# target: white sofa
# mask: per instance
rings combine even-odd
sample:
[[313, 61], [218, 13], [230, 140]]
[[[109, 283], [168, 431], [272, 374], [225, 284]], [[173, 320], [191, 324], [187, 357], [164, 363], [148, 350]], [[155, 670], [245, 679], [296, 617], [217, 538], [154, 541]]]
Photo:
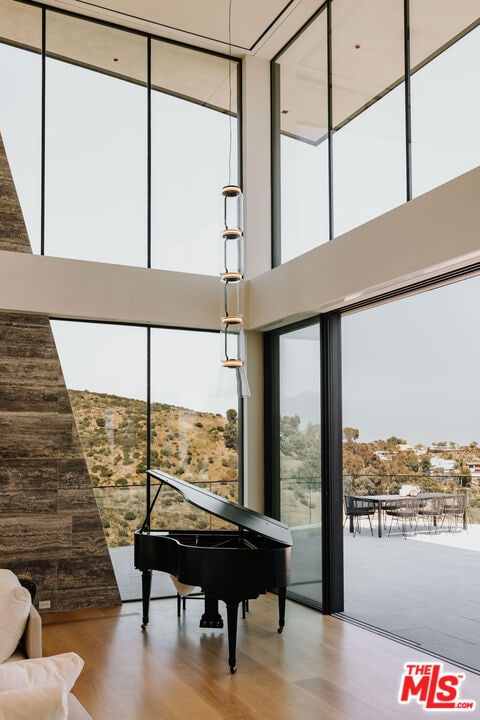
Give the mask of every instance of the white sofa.
[[[31, 601], [13, 573], [7, 570], [0, 569], [0, 661], [0, 719], [12, 717], [9, 704], [11, 699], [15, 704], [15, 717], [23, 717], [21, 706], [25, 702], [25, 717], [28, 717], [28, 704], [37, 702], [33, 692], [33, 685], [41, 686], [39, 690], [45, 690], [45, 685], [54, 685], [58, 688], [64, 673], [68, 680], [68, 686], [74, 682], [83, 665], [83, 661], [74, 653], [42, 658], [42, 623], [41, 618]], [[67, 701], [68, 710], [66, 716], [70, 720], [93, 720], [72, 692], [68, 692]], [[7, 623], [6, 618], [5, 601], [8, 590], [15, 592], [15, 603], [14, 617]], [[19, 641], [15, 647], [14, 627], [21, 621], [24, 628]], [[65, 703], [64, 699], [56, 698], [54, 689], [52, 695], [52, 702]], [[22, 689], [22, 677], [28, 680]], [[58, 718], [66, 715], [58, 709]], [[10, 690], [14, 691], [15, 698], [8, 695]], [[13, 646], [13, 653], [5, 657]], [[22, 611], [26, 616], [21, 620]], [[15, 687], [11, 687], [13, 679]]]

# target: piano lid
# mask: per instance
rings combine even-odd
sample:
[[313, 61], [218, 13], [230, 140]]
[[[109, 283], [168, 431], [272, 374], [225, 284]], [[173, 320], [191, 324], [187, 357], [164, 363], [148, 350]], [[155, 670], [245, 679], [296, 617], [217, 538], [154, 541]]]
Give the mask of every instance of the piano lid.
[[247, 529], [287, 546], [293, 545], [289, 528], [286, 524], [242, 506], [190, 483], [176, 478], [162, 471], [150, 469], [146, 473], [177, 490], [191, 504], [217, 517], [225, 520], [242, 528]]

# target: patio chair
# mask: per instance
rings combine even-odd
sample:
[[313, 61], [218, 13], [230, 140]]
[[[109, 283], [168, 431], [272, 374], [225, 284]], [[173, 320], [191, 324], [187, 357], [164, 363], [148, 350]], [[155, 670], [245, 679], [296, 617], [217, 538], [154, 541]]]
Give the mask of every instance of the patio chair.
[[434, 530], [436, 530], [439, 526], [439, 520], [443, 521], [444, 513], [444, 497], [431, 498], [423, 499], [419, 501], [419, 507], [418, 511], [419, 517], [425, 520], [427, 525], [427, 529], [430, 534]]
[[360, 519], [363, 517], [367, 518], [369, 522], [371, 533], [373, 536], [373, 529], [371, 519], [375, 512], [375, 504], [371, 501], [356, 498], [348, 495], [344, 495], [345, 520], [344, 525], [348, 517], [350, 524], [350, 529], [355, 536], [355, 532], [361, 533]]
[[450, 532], [455, 525], [455, 530], [460, 522], [462, 528], [463, 527], [468, 503], [468, 495], [463, 493], [444, 498], [444, 503], [442, 523], [442, 528], [445, 521], [446, 521]]
[[384, 509], [386, 517], [390, 517], [390, 524], [388, 536], [390, 535], [394, 519], [401, 529], [405, 540], [409, 529], [415, 533], [417, 528], [419, 506], [420, 502], [416, 497], [405, 497], [389, 501], [384, 502]]

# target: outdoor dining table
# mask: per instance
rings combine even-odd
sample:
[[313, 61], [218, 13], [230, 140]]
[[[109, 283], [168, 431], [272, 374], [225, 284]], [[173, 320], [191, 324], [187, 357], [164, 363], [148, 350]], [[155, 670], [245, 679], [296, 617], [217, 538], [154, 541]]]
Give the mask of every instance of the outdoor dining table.
[[[425, 493], [420, 493], [415, 496], [403, 496], [399, 494], [365, 495], [352, 495], [351, 497], [359, 500], [371, 502], [376, 505], [378, 521], [378, 537], [382, 537], [383, 532], [382, 523], [382, 513], [387, 503], [397, 500], [412, 500], [412, 501], [425, 499], [454, 497], [454, 493], [424, 492]], [[463, 517], [463, 528], [467, 530], [467, 514], [465, 509]], [[353, 517], [350, 517], [350, 532], [353, 532]]]

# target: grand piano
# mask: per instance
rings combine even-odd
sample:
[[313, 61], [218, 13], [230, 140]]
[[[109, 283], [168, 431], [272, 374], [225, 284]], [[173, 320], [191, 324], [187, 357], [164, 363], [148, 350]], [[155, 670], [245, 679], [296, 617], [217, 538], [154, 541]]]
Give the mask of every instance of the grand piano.
[[[226, 604], [230, 673], [236, 673], [236, 644], [238, 609], [240, 602], [256, 598], [270, 589], [278, 589], [279, 619], [278, 632], [282, 632], [285, 622], [285, 610], [286, 588], [290, 580], [290, 559], [292, 540], [288, 526], [276, 520], [239, 505], [199, 487], [158, 470], [147, 470], [149, 488], [151, 478], [160, 481], [141, 529], [135, 532], [134, 545], [134, 565], [142, 572], [143, 628], [148, 625], [152, 570], [166, 571], [182, 584], [200, 587], [205, 595], [205, 610], [200, 623], [201, 627], [218, 627], [223, 625], [218, 609], [218, 600]], [[149, 528], [153, 509], [163, 485], [171, 487], [180, 493], [187, 502], [235, 526], [232, 530], [156, 530]]]

